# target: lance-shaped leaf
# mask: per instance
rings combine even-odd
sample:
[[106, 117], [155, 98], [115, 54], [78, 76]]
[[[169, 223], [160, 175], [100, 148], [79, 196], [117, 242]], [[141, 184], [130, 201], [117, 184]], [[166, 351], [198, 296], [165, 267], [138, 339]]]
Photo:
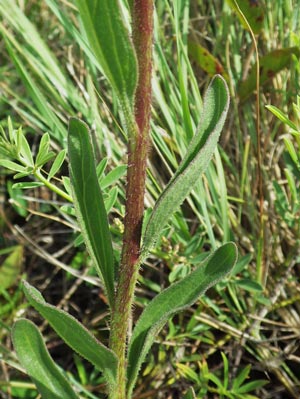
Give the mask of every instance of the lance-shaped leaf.
[[125, 94], [129, 104], [133, 104], [134, 95], [137, 82], [137, 63], [135, 51], [128, 32], [123, 20], [118, 0], [77, 0], [76, 2], [90, 46], [96, 57], [103, 71], [122, 101]]
[[147, 305], [139, 319], [134, 329], [130, 342], [128, 354], [128, 387], [129, 397], [133, 389], [140, 367], [156, 336], [167, 321], [175, 314], [189, 307], [210, 287], [225, 277], [233, 267], [237, 258], [237, 251], [235, 243], [227, 243], [218, 249], [191, 273], [180, 281], [170, 286], [159, 294]]
[[114, 298], [114, 264], [112, 244], [104, 201], [98, 181], [92, 145], [90, 140], [88, 128], [85, 123], [72, 117], [69, 124], [68, 145], [70, 168], [70, 176], [73, 193], [74, 204], [78, 219], [84, 239], [97, 271], [105, 286], [111, 308], [112, 307]]
[[205, 170], [212, 156], [217, 145], [221, 130], [224, 124], [229, 105], [229, 100], [228, 89], [225, 80], [218, 74], [212, 81], [207, 90], [204, 100], [201, 118], [200, 127], [191, 141], [188, 147], [187, 152], [174, 175], [156, 203], [151, 215], [148, 221], [143, 238], [143, 246], [141, 256], [141, 261], [146, 257], [149, 251], [154, 245], [158, 238], [169, 217], [174, 213], [191, 191], [197, 180]]
[[78, 321], [74, 317], [50, 304], [47, 304], [40, 292], [26, 282], [24, 282], [24, 290], [26, 297], [32, 306], [45, 318], [60, 337], [76, 352], [93, 364], [97, 368], [103, 372], [110, 386], [114, 386], [116, 381], [117, 358], [113, 352], [101, 343]]
[[34, 382], [43, 399], [76, 399], [78, 398], [69, 383], [52, 359], [46, 347], [41, 334], [36, 326], [31, 321], [24, 319], [17, 320], [12, 329], [12, 336], [14, 347], [17, 353], [18, 358], [20, 362]]

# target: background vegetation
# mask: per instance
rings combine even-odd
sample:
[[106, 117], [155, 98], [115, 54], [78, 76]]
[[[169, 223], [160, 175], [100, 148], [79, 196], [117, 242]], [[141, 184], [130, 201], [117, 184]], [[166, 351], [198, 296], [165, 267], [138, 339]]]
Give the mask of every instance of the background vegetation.
[[[163, 331], [144, 367], [136, 398], [180, 398], [189, 386], [193, 386], [198, 398], [300, 398], [299, 310], [300, 152], [299, 144], [300, 114], [299, 83], [300, 5], [297, 0], [238, 1], [256, 37], [260, 68], [260, 82], [257, 81], [255, 44], [246, 24], [233, 1], [175, 0], [157, 0], [155, 19], [152, 130], [146, 201], [146, 206], [151, 207], [178, 164], [198, 122], [202, 103], [202, 94], [212, 75], [220, 72], [228, 82], [231, 92], [231, 108], [218, 150], [207, 171], [189, 198], [175, 215], [172, 227], [166, 228], [158, 250], [154, 251], [144, 270], [136, 295], [134, 317], [138, 317], [144, 305], [161, 289], [189, 272], [193, 264], [203, 258], [205, 252], [229, 240], [236, 241], [241, 257], [230, 278], [210, 291], [189, 311], [174, 318]], [[120, 127], [118, 106], [106, 81], [97, 71], [94, 58], [85, 42], [73, 3], [62, 0], [0, 0], [0, 119], [2, 128], [7, 132], [11, 122], [16, 129], [21, 125], [35, 154], [41, 135], [49, 131], [52, 150], [56, 153], [65, 148], [68, 117], [77, 115], [90, 125], [97, 150], [98, 172], [110, 214], [115, 242], [121, 241], [124, 211], [125, 137]], [[17, 362], [10, 340], [10, 328], [15, 318], [26, 314], [40, 325], [52, 354], [84, 398], [104, 397], [104, 381], [101, 375], [87, 363], [73, 354], [24, 302], [19, 281], [24, 277], [41, 291], [48, 301], [75, 315], [104, 341], [107, 337], [107, 302], [82, 244], [72, 209], [57, 195], [44, 186], [28, 185], [26, 176], [16, 182], [10, 172], [1, 167], [0, 261], [0, 325], [1, 347], [0, 396], [4, 398], [37, 398], [36, 390]], [[57, 176], [57, 186], [66, 187], [67, 165], [64, 161]], [[266, 105], [276, 106], [282, 113], [275, 108], [267, 109]], [[117, 255], [120, 249], [117, 244], [114, 249]]]

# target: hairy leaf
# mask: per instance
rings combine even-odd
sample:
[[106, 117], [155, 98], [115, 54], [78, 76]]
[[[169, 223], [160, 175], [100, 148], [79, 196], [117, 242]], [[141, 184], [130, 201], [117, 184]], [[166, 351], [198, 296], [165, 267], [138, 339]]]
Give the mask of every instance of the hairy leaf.
[[96, 367], [104, 373], [108, 381], [112, 387], [115, 383], [117, 363], [117, 359], [114, 353], [109, 349], [103, 345], [78, 321], [74, 317], [50, 304], [46, 303], [39, 291], [26, 282], [24, 282], [24, 291], [27, 298], [31, 305], [45, 318], [60, 337], [75, 351], [90, 362]]
[[154, 245], [158, 238], [169, 217], [174, 213], [191, 191], [197, 180], [205, 170], [212, 156], [217, 145], [221, 130], [224, 124], [229, 105], [229, 98], [227, 86], [225, 81], [221, 76], [217, 75], [212, 81], [207, 90], [204, 100], [200, 126], [190, 143], [186, 154], [173, 177], [157, 201], [147, 224], [143, 238], [143, 246], [141, 256], [141, 261], [145, 258], [150, 250]]
[[130, 342], [128, 354], [128, 392], [132, 392], [140, 367], [156, 336], [165, 323], [175, 314], [189, 307], [210, 287], [215, 284], [227, 275], [235, 264], [237, 257], [237, 250], [234, 243], [227, 243], [218, 249], [190, 274], [177, 283], [172, 285], [154, 298], [147, 306], [140, 317], [134, 329]]
[[64, 376], [55, 364], [49, 354], [42, 337], [37, 327], [31, 322], [25, 319], [20, 319], [15, 322], [12, 331], [12, 336], [14, 347], [17, 353], [18, 358], [21, 364], [26, 370], [34, 382], [43, 399], [77, 399], [77, 396]]
[[77, 119], [71, 118], [69, 125], [68, 145], [70, 166], [70, 175], [75, 209], [84, 239], [97, 271], [99, 276], [104, 283], [110, 304], [112, 307], [114, 298], [114, 263], [112, 245], [107, 216], [103, 199], [97, 176], [93, 152], [88, 129], [85, 123]]
[[126, 95], [129, 104], [133, 104], [134, 95], [137, 83], [137, 62], [134, 48], [123, 20], [118, 0], [76, 0], [85, 31], [88, 38], [90, 46], [110, 83], [117, 93], [120, 100]]

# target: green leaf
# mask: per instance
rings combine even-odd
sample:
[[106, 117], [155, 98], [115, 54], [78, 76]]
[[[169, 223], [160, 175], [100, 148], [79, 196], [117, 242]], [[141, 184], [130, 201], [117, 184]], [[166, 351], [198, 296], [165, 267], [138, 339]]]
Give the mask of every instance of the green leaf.
[[8, 160], [3, 159], [1, 160], [0, 161], [0, 166], [4, 167], [10, 170], [23, 173], [25, 172], [25, 174], [27, 170], [28, 169], [23, 166], [16, 163]]
[[[22, 127], [20, 126], [18, 130], [12, 130], [12, 133], [11, 131], [10, 136], [12, 136], [16, 146], [17, 152], [19, 155], [21, 148], [21, 143]], [[11, 127], [13, 126], [9, 127], [9, 131], [13, 128]]]
[[248, 365], [242, 369], [234, 380], [233, 382], [232, 389], [234, 391], [238, 391], [239, 388], [244, 382], [248, 377], [251, 370], [251, 365]]
[[23, 259], [23, 246], [19, 245], [10, 248], [11, 252], [10, 255], [6, 258], [0, 266], [0, 290], [7, 289], [11, 287], [17, 280], [20, 275]]
[[38, 153], [36, 157], [35, 164], [37, 166], [41, 166], [46, 162], [43, 162], [44, 159], [47, 155], [49, 151], [50, 139], [50, 137], [48, 133], [44, 133], [40, 141]]
[[241, 279], [235, 281], [235, 284], [239, 286], [245, 290], [252, 292], [261, 292], [263, 291], [263, 287], [261, 285], [254, 281], [250, 279]]
[[70, 178], [66, 176], [62, 176], [62, 182], [65, 189], [70, 196], [72, 196], [73, 195], [71, 185]]
[[105, 286], [109, 302], [112, 308], [114, 297], [114, 262], [112, 244], [105, 207], [97, 176], [93, 151], [89, 136], [89, 132], [86, 124], [76, 118], [71, 118], [69, 124], [68, 149], [70, 164], [70, 176], [73, 193], [74, 204], [78, 219], [84, 239], [97, 271]]
[[46, 164], [46, 163], [50, 161], [55, 157], [55, 153], [52, 151], [51, 151], [46, 154], [44, 154], [44, 156], [40, 158], [38, 163], [36, 162], [35, 166], [39, 167], [39, 168]]
[[99, 180], [99, 182], [102, 178], [104, 172], [108, 163], [108, 159], [107, 158], [103, 158], [97, 166], [96, 168], [97, 176]]
[[24, 282], [24, 291], [27, 298], [31, 305], [45, 318], [60, 337], [75, 351], [90, 362], [96, 367], [103, 372], [109, 383], [113, 386], [116, 379], [117, 359], [114, 353], [109, 349], [100, 343], [82, 324], [69, 314], [45, 302], [45, 301], [39, 291], [26, 282]]
[[[300, 51], [298, 47], [291, 47], [289, 48], [278, 49], [271, 52], [260, 58], [259, 65], [260, 63], [260, 84], [263, 85], [269, 81], [279, 72], [286, 67], [288, 67], [292, 59], [292, 56], [300, 57]], [[246, 80], [242, 81], [239, 86], [238, 91], [241, 101], [245, 100], [255, 91], [256, 87], [256, 62], [251, 69], [249, 74]]]
[[141, 261], [145, 258], [150, 250], [156, 242], [162, 230], [169, 218], [177, 209], [192, 190], [197, 180], [205, 170], [208, 165], [216, 147], [227, 113], [229, 105], [229, 98], [227, 86], [225, 81], [221, 76], [217, 75], [212, 81], [205, 94], [199, 128], [189, 145], [187, 152], [176, 172], [156, 203], [151, 215], [146, 226], [143, 238], [143, 245], [141, 255]]
[[133, 104], [135, 90], [137, 83], [137, 62], [134, 48], [123, 20], [118, 0], [77, 0], [76, 3], [78, 7], [81, 19], [92, 50], [94, 53], [106, 76], [117, 93], [120, 99], [123, 99], [125, 94], [129, 104]]
[[13, 176], [13, 180], [14, 178], [15, 180], [18, 179], [25, 177], [32, 174], [33, 173], [33, 169], [31, 168], [26, 168], [26, 172], [24, 172], [18, 173]]
[[269, 383], [269, 381], [267, 380], [263, 380], [259, 379], [261, 380], [255, 380], [245, 384], [239, 388], [236, 392], [236, 393], [240, 394], [244, 394], [248, 392], [253, 391], [262, 387]]
[[231, 273], [231, 276], [234, 276], [238, 274], [243, 271], [250, 262], [252, 258], [252, 256], [249, 252], [249, 254], [242, 256], [236, 263], [236, 264]]
[[113, 187], [109, 192], [107, 197], [104, 202], [105, 206], [106, 212], [109, 213], [112, 207], [115, 205], [118, 195], [119, 192], [118, 187]]
[[198, 382], [199, 384], [199, 374], [189, 366], [185, 364], [179, 363], [178, 365], [177, 363], [177, 368], [182, 376], [186, 379], [192, 381], [197, 384]]
[[42, 337], [37, 327], [31, 322], [25, 319], [18, 319], [15, 323], [12, 329], [12, 336], [14, 347], [17, 353], [18, 358], [21, 364], [27, 371], [34, 382], [43, 399], [76, 399], [78, 398], [65, 377], [55, 364], [49, 354]]
[[24, 134], [23, 135], [21, 128], [20, 130], [19, 128], [18, 133], [20, 136], [20, 141], [21, 145], [20, 150], [20, 154], [27, 164], [29, 166], [33, 167], [34, 165], [33, 157], [31, 151], [29, 144]]
[[180, 281], [170, 286], [159, 294], [147, 305], [139, 319], [133, 331], [129, 346], [128, 355], [128, 393], [132, 392], [140, 367], [156, 336], [167, 321], [175, 314], [189, 307], [210, 287], [225, 277], [230, 271], [236, 262], [237, 256], [237, 250], [234, 243], [227, 243], [218, 249], [192, 272]]
[[119, 166], [118, 166], [112, 170], [104, 177], [99, 181], [102, 190], [112, 185], [117, 181], [126, 173], [127, 167], [126, 165], [121, 165]]
[[41, 182], [21, 182], [13, 184], [12, 188], [15, 189], [30, 189], [43, 186], [45, 184]]
[[[227, 0], [227, 2], [230, 6], [237, 14], [241, 22], [245, 29], [249, 30], [249, 24], [254, 34], [258, 34], [262, 30], [263, 26], [264, 18], [265, 15], [264, 10], [264, 6], [260, 0]], [[248, 24], [244, 21], [247, 20]]]
[[55, 157], [55, 153], [53, 151], [49, 151], [50, 139], [50, 137], [48, 133], [44, 133], [40, 141], [39, 150], [35, 160], [35, 167], [40, 167], [44, 165], [48, 162], [53, 158]]
[[[291, 194], [292, 203], [296, 205], [297, 208], [298, 198], [298, 190], [296, 181], [295, 177], [289, 168], [285, 168], [284, 170], [285, 176], [286, 177], [289, 189], [289, 190]], [[300, 165], [298, 162], [298, 167], [300, 171]]]
[[218, 387], [221, 392], [223, 392], [223, 383], [220, 378], [216, 375], [210, 372], [209, 372], [207, 376], [207, 378], [211, 381]]
[[66, 154], [66, 150], [64, 149], [60, 151], [56, 157], [52, 165], [48, 175], [48, 180], [51, 180], [53, 177], [59, 170], [64, 161]]
[[300, 165], [300, 157], [299, 157], [293, 144], [288, 138], [284, 137], [283, 140], [286, 148], [292, 160], [297, 166], [299, 169]]
[[294, 130], [297, 131], [297, 127], [282, 111], [276, 107], [272, 105], [266, 105], [265, 107], [270, 111], [280, 120], [284, 123], [286, 124]]

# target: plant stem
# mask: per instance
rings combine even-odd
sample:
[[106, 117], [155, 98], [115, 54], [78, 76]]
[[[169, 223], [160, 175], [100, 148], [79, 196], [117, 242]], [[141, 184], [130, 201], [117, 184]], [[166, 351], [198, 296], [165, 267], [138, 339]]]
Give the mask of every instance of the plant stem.
[[33, 172], [34, 176], [43, 183], [47, 187], [52, 191], [59, 195], [67, 201], [72, 203], [73, 201], [72, 197], [62, 190], [53, 184], [48, 181], [42, 174], [40, 171], [41, 170], [37, 170]]
[[132, 6], [132, 17], [133, 37], [139, 68], [139, 77], [136, 91], [134, 109], [136, 130], [129, 135], [128, 148], [128, 162], [126, 196], [126, 210], [124, 224], [124, 232], [123, 245], [114, 307], [112, 315], [110, 346], [117, 356], [119, 360], [117, 388], [110, 395], [110, 399], [126, 399], [126, 351], [128, 328], [135, 287], [138, 275], [141, 233], [144, 210], [144, 199], [146, 172], [147, 156], [149, 141], [150, 114], [151, 108], [151, 81], [152, 59], [153, 13], [153, 0], [134, 0]]

